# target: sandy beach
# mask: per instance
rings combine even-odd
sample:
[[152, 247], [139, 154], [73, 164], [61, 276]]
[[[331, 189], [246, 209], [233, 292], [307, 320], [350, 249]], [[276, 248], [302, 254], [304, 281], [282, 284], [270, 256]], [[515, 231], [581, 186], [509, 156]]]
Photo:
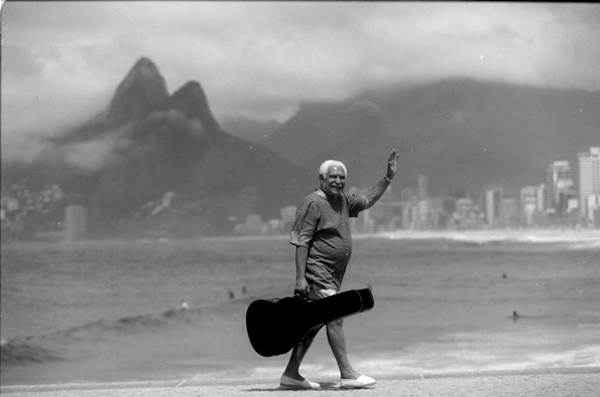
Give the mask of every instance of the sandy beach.
[[[525, 396], [563, 397], [567, 396], [590, 397], [600, 395], [600, 368], [562, 368], [541, 370], [445, 374], [414, 378], [392, 378], [380, 379], [374, 388], [358, 390], [341, 390], [336, 387], [335, 379], [314, 379], [322, 383], [322, 390], [314, 391], [301, 391], [303, 397], [318, 396], [332, 393], [339, 397], [360, 396], [364, 395], [374, 397], [401, 396], [442, 396], [446, 397]], [[277, 384], [277, 379], [232, 379], [215, 384], [190, 380], [153, 381], [149, 382], [89, 383], [55, 385], [15, 386], [2, 387], [1, 393], [14, 397], [69, 397], [73, 396], [158, 397], [216, 396], [231, 397], [248, 396], [257, 397], [264, 396], [295, 395], [296, 391], [281, 390]]]

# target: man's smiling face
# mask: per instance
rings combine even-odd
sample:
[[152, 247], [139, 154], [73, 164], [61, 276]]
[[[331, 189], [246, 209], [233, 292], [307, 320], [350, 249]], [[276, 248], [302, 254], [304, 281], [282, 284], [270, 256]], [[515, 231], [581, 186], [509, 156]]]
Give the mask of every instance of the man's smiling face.
[[321, 183], [321, 188], [326, 195], [332, 197], [339, 197], [342, 193], [345, 186], [346, 174], [343, 168], [337, 165], [331, 165], [327, 170], [325, 176], [321, 175], [320, 177]]

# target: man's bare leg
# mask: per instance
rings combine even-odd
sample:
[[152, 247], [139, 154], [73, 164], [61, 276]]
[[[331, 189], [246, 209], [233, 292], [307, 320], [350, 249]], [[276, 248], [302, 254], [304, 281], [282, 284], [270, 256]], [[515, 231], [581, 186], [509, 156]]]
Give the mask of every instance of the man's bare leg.
[[294, 348], [291, 353], [289, 361], [285, 369], [283, 374], [294, 379], [301, 380], [305, 379], [299, 374], [299, 368], [302, 361], [306, 353], [311, 345], [321, 326], [319, 326], [310, 330], [306, 335]]
[[327, 326], [327, 334], [329, 343], [340, 370], [341, 378], [348, 379], [355, 379], [361, 375], [353, 369], [348, 359], [346, 349], [345, 336], [343, 330], [343, 319], [339, 319], [328, 323]]

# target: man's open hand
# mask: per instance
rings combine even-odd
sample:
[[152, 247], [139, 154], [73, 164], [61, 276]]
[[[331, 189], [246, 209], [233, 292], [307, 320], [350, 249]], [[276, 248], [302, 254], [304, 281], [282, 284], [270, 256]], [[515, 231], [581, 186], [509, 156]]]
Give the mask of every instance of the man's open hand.
[[397, 167], [397, 161], [399, 156], [396, 149], [392, 149], [388, 157], [387, 165], [386, 176], [389, 180], [393, 179], [396, 173]]

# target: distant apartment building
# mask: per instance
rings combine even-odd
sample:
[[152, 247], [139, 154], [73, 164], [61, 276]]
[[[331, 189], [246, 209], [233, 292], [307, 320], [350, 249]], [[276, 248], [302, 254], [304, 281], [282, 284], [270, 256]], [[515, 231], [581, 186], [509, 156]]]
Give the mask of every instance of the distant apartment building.
[[496, 225], [499, 221], [501, 213], [501, 204], [503, 193], [503, 189], [498, 186], [493, 186], [485, 189], [484, 205], [484, 210], [485, 220], [486, 224], [491, 225], [491, 226]]
[[587, 224], [597, 227], [600, 227], [600, 195], [588, 195], [586, 200], [584, 204], [585, 204], [587, 208], [586, 212], [587, 216], [585, 219]]
[[538, 186], [526, 186], [521, 189], [520, 196], [520, 208], [523, 218], [525, 225], [530, 226], [534, 223], [534, 215], [539, 211], [538, 206]]
[[472, 200], [469, 198], [460, 198], [455, 201], [455, 209], [452, 215], [451, 221], [451, 225], [460, 229], [471, 229], [481, 227], [481, 215], [479, 210]]
[[424, 201], [426, 201], [427, 215], [424, 226], [428, 229], [447, 229], [449, 218], [455, 209], [455, 200], [450, 197], [431, 197], [426, 200], [422, 200], [419, 205]]
[[544, 204], [545, 191], [546, 189], [544, 182], [536, 187], [536, 206], [537, 212], [544, 212], [546, 208]]
[[445, 226], [444, 212], [443, 207], [443, 202], [441, 198], [427, 198], [416, 201], [405, 203], [406, 207], [410, 208], [412, 224], [412, 229], [436, 229]]
[[590, 147], [590, 151], [578, 153], [578, 158], [579, 174], [578, 185], [579, 209], [581, 218], [588, 222], [594, 223], [594, 215], [599, 207], [597, 206], [600, 199], [600, 147]]
[[234, 234], [239, 235], [267, 235], [270, 231], [270, 226], [268, 222], [263, 222], [261, 215], [257, 214], [250, 214], [246, 216], [246, 222], [235, 225], [233, 230]]
[[408, 201], [402, 201], [403, 204], [402, 209], [402, 216], [401, 220], [402, 224], [402, 228], [411, 229], [411, 230], [420, 228], [420, 221], [418, 200], [417, 200], [416, 195], [414, 198]]
[[573, 186], [572, 170], [568, 161], [559, 160], [553, 162], [546, 168], [545, 179], [545, 196], [544, 205], [545, 209], [559, 215], [564, 214], [567, 210], [569, 200], [572, 196]]
[[[352, 220], [358, 229], [367, 232], [393, 230], [400, 228], [402, 225], [404, 203], [396, 200], [392, 186], [389, 186], [381, 198], [373, 207], [363, 212], [364, 214], [362, 222], [359, 220]], [[349, 193], [355, 192], [357, 188], [352, 188]]]

